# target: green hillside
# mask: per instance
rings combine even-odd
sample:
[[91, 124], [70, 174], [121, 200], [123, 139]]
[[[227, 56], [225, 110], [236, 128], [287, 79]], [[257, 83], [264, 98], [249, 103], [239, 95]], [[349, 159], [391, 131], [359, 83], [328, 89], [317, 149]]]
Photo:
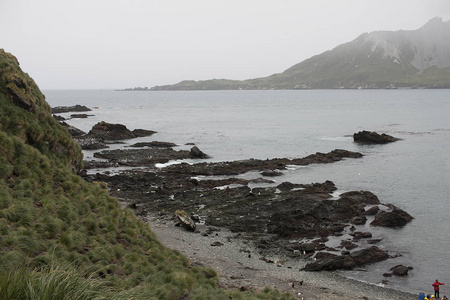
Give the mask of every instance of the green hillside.
[[244, 293], [217, 288], [217, 275], [214, 270], [191, 266], [188, 260], [179, 253], [163, 246], [155, 237], [149, 226], [138, 220], [130, 209], [121, 210], [117, 200], [109, 195], [104, 183], [88, 183], [76, 174], [82, 163], [82, 154], [80, 148], [72, 139], [67, 130], [52, 117], [44, 96], [31, 78], [21, 70], [15, 57], [0, 48], [0, 299], [231, 299], [291, 299], [269, 288], [257, 295], [250, 291]]
[[348, 89], [397, 88], [450, 88], [450, 40], [446, 37], [450, 36], [450, 21], [444, 22], [439, 18], [434, 18], [417, 30], [407, 31], [379, 31], [363, 34], [352, 41], [338, 46], [333, 49], [307, 59], [291, 67], [283, 72], [266, 77], [241, 81], [221, 79], [216, 79], [201, 81], [183, 81], [174, 85], [156, 86], [150, 90], [202, 90], [265, 89], [337, 89], [344, 88]]

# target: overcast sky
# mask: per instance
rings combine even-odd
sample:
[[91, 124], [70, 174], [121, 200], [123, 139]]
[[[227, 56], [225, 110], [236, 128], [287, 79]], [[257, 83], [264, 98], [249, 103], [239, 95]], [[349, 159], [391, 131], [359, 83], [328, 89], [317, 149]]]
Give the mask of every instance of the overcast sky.
[[262, 77], [281, 72], [293, 65], [336, 46], [354, 39], [362, 33], [380, 30], [413, 30], [422, 26], [430, 19], [437, 16], [446, 21], [450, 19], [450, 0], [314, 0], [310, 1], [294, 0], [79, 0], [0, 0], [0, 47], [16, 56], [23, 70], [32, 76], [41, 89], [64, 89], [121, 88], [173, 84], [185, 79], [202, 80], [215, 78], [242, 79]]

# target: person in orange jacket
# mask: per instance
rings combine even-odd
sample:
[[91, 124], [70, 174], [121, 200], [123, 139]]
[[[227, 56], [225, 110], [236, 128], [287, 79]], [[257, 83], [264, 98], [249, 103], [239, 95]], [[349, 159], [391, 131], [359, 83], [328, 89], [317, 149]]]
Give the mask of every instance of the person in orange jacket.
[[439, 286], [441, 285], [445, 285], [445, 283], [443, 283], [439, 282], [436, 278], [436, 281], [431, 285], [434, 287], [435, 295], [436, 298], [439, 298]]

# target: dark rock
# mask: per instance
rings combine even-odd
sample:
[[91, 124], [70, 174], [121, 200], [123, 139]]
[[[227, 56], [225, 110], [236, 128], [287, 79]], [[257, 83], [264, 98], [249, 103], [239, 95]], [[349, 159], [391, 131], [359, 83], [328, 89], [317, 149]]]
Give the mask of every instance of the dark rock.
[[352, 224], [357, 225], [363, 225], [367, 222], [367, 218], [363, 215], [359, 216], [357, 216], [352, 219], [351, 222]]
[[194, 158], [205, 159], [209, 158], [209, 156], [201, 151], [197, 146], [195, 146], [190, 149], [190, 156]]
[[107, 140], [116, 140], [131, 139], [137, 137], [122, 124], [112, 124], [104, 122], [100, 122], [93, 126], [93, 127], [88, 134], [89, 137], [100, 138]]
[[316, 258], [318, 260], [328, 259], [329, 258], [336, 257], [337, 255], [332, 253], [324, 252], [319, 252], [313, 257]]
[[353, 135], [354, 139], [354, 141], [359, 143], [378, 144], [384, 144], [394, 142], [399, 140], [399, 139], [383, 133], [381, 135], [375, 132], [365, 131], [361, 131]]
[[370, 244], [375, 244], [380, 242], [381, 241], [383, 240], [381, 239], [373, 239], [366, 241]]
[[375, 226], [379, 226], [395, 228], [402, 227], [412, 220], [414, 218], [406, 212], [398, 208], [394, 208], [391, 212], [381, 211], [376, 215], [374, 221], [371, 222], [370, 225]]
[[181, 210], [177, 210], [175, 213], [176, 216], [180, 222], [182, 226], [191, 231], [195, 231], [196, 230], [196, 226], [195, 223], [189, 216], [186, 212]]
[[55, 107], [51, 109], [52, 114], [62, 113], [73, 112], [83, 112], [92, 111], [88, 107], [80, 105], [76, 105], [74, 106], [61, 106]]
[[57, 121], [62, 122], [60, 121], [64, 121], [67, 120], [63, 117], [58, 115], [52, 115]]
[[325, 154], [321, 153], [317, 153], [303, 158], [292, 159], [284, 158], [279, 158], [263, 160], [252, 159], [236, 161], [215, 163], [202, 163], [191, 165], [177, 165], [171, 166], [166, 170], [177, 169], [177, 172], [184, 172], [199, 175], [236, 175], [251, 171], [262, 171], [268, 169], [285, 169], [286, 164], [299, 165], [306, 165], [318, 163], [332, 163], [347, 158], [359, 158], [363, 156], [360, 153], [337, 149]]
[[91, 137], [87, 135], [84, 135], [80, 136], [74, 136], [74, 140], [80, 145], [83, 150], [95, 150], [109, 148], [102, 139]]
[[393, 274], [391, 273], [384, 273], [383, 276], [386, 277], [392, 277]]
[[377, 247], [373, 245], [372, 247], [365, 249], [360, 250], [353, 252], [348, 255], [344, 255], [333, 257], [326, 258], [322, 260], [317, 260], [314, 262], [306, 265], [302, 270], [311, 271], [331, 271], [341, 269], [353, 269], [357, 267], [381, 261], [389, 258], [388, 254]]
[[389, 258], [389, 256], [386, 252], [375, 246], [371, 246], [371, 247], [357, 251], [351, 253], [350, 255], [355, 261], [357, 266], [360, 266], [365, 264], [369, 264], [385, 260]]
[[181, 150], [177, 151], [170, 148], [141, 148], [139, 149], [129, 149], [123, 150], [119, 149], [113, 150], [106, 150], [99, 152], [94, 153], [94, 157], [99, 158], [106, 159], [109, 161], [117, 163], [118, 165], [129, 166], [153, 166], [157, 163], [165, 163], [171, 160], [175, 160], [186, 159], [191, 158], [190, 152], [186, 150]]
[[352, 198], [344, 197], [341, 196], [338, 200], [325, 200], [324, 202], [328, 207], [328, 214], [327, 218], [332, 221], [345, 220], [349, 220], [354, 217], [361, 215], [364, 211], [363, 205], [360, 204], [358, 200]]
[[169, 142], [151, 141], [153, 142], [144, 142], [136, 143], [132, 145], [129, 146], [132, 147], [137, 147], [135, 148], [144, 147], [152, 147], [169, 148], [178, 146], [174, 143]]
[[262, 172], [261, 171], [261, 175], [265, 176], [270, 177], [280, 176], [284, 174], [283, 173], [277, 170], [266, 170]]
[[60, 124], [61, 124], [67, 128], [72, 137], [78, 137], [82, 136], [86, 134], [85, 132], [79, 129], [64, 122], [60, 122]]
[[216, 247], [221, 246], [225, 245], [224, 244], [218, 241], [216, 241], [212, 243], [211, 246]]
[[299, 244], [292, 247], [295, 251], [296, 250], [308, 252], [314, 252], [316, 248], [316, 245], [313, 243], [301, 243], [303, 244]]
[[82, 114], [73, 114], [69, 117], [74, 118], [89, 118], [87, 117], [92, 116], [94, 115]]
[[371, 192], [369, 191], [351, 191], [341, 194], [340, 197], [342, 198], [347, 197], [345, 198], [350, 198], [358, 201], [359, 203], [367, 205], [375, 205], [380, 204], [380, 202], [377, 196]]
[[295, 188], [303, 188], [306, 186], [302, 184], [296, 184], [289, 182], [283, 182], [277, 186], [277, 188], [283, 191], [289, 191]]
[[392, 271], [392, 274], [398, 276], [407, 276], [409, 270], [413, 269], [411, 266], [407, 267], [402, 265], [398, 265], [396, 266], [391, 268], [390, 271]]
[[154, 134], [154, 131], [145, 130], [141, 129], [136, 129], [132, 131], [128, 130], [125, 125], [119, 124], [113, 124], [107, 123], [102, 121], [93, 126], [93, 127], [85, 137], [86, 138], [91, 138], [97, 139], [100, 141], [108, 140], [106, 141], [115, 141], [119, 140], [130, 139], [138, 137], [148, 136]]
[[[149, 147], [151, 148], [103, 151], [94, 156], [107, 159], [109, 164], [132, 166], [147, 166], [146, 170], [135, 169], [109, 176], [102, 174], [88, 175], [89, 180], [107, 182], [109, 190], [114, 197], [139, 204], [135, 209], [136, 215], [144, 217], [150, 212], [159, 213], [169, 217], [177, 208], [200, 216], [207, 226], [223, 226], [237, 233], [250, 233], [261, 256], [272, 257], [274, 251], [285, 251], [287, 255], [308, 250], [307, 257], [319, 249], [325, 249], [333, 252], [338, 250], [325, 247], [326, 237], [342, 235], [351, 220], [363, 214], [368, 203], [379, 203], [378, 198], [370, 192], [361, 191], [345, 193], [337, 200], [333, 199], [331, 193], [337, 189], [332, 181], [307, 184], [296, 184], [285, 182], [277, 186], [265, 186], [251, 189], [248, 185], [250, 181], [235, 177], [224, 178], [206, 177], [198, 180], [197, 175], [220, 175], [241, 174], [249, 171], [282, 170], [290, 164], [329, 163], [355, 154], [339, 150], [326, 154], [315, 154], [306, 158], [292, 160], [283, 158], [263, 160], [252, 159], [232, 162], [199, 163], [192, 165], [184, 163], [161, 168], [154, 168], [155, 163], [187, 157], [192, 158], [189, 151], [175, 151], [170, 148]], [[313, 238], [309, 251], [303, 244], [294, 250], [289, 239]], [[356, 263], [352, 253], [348, 252], [348, 258], [341, 265], [348, 267]], [[364, 238], [362, 233], [354, 232], [357, 239]]]
[[341, 246], [348, 250], [351, 250], [357, 248], [358, 246], [350, 241], [341, 241]]
[[150, 136], [156, 133], [156, 131], [140, 129], [134, 129], [132, 132], [135, 138], [136, 137], [145, 137]]
[[379, 206], [374, 206], [370, 208], [365, 211], [364, 214], [367, 215], [373, 216], [377, 214], [380, 210]]
[[361, 239], [370, 238], [372, 237], [372, 233], [368, 232], [356, 232], [349, 234], [355, 238], [352, 240], [356, 241]]

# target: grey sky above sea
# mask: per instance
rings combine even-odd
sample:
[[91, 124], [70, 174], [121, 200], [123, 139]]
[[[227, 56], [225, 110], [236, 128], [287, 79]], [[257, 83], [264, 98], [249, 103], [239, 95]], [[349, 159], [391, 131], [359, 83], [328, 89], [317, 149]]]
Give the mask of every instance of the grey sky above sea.
[[342, 0], [338, 1], [328, 0], [301, 1], [287, 0], [98, 0], [0, 0], [0, 47], [16, 56], [25, 72], [32, 76], [41, 89], [110, 89], [171, 84], [184, 80], [204, 80], [216, 78], [236, 79], [240, 80], [267, 76], [281, 72], [295, 64], [354, 39], [362, 33], [383, 30], [415, 30], [434, 17], [440, 17], [445, 21], [450, 20], [450, 0]]

